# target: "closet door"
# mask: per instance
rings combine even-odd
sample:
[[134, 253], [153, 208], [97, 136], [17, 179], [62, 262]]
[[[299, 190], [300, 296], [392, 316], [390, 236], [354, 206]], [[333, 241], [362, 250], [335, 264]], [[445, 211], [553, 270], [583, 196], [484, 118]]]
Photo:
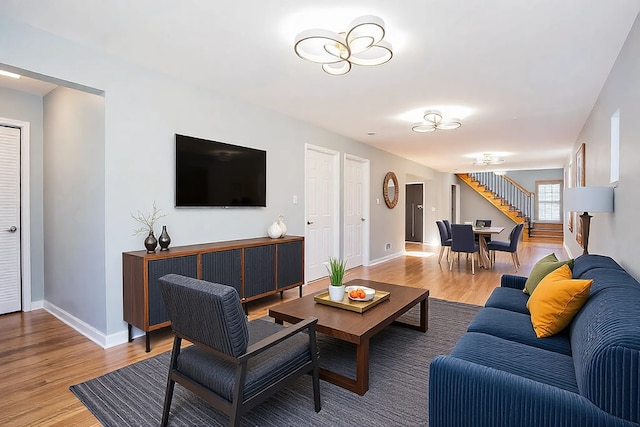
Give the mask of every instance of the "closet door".
[[0, 126], [0, 271], [0, 315], [21, 310], [21, 287], [20, 258], [21, 250], [20, 243], [21, 239], [20, 224], [20, 129], [6, 126]]

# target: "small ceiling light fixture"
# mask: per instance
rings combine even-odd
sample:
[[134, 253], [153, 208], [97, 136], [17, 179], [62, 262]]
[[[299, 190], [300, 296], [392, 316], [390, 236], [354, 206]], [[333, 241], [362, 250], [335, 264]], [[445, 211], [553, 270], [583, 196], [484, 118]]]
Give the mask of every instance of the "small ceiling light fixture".
[[497, 156], [490, 153], [485, 153], [480, 156], [476, 158], [476, 160], [472, 163], [475, 165], [493, 165], [500, 164], [504, 162], [504, 159], [500, 158]]
[[16, 79], [19, 79], [21, 76], [18, 74], [3, 70], [0, 70], [0, 75]]
[[430, 132], [437, 130], [450, 130], [459, 128], [461, 125], [460, 119], [456, 118], [452, 118], [444, 119], [442, 113], [436, 110], [427, 110], [424, 114], [425, 123], [417, 123], [412, 126], [412, 131], [421, 133]]
[[299, 58], [322, 64], [322, 69], [327, 73], [333, 75], [343, 75], [350, 71], [352, 65], [371, 66], [381, 65], [389, 61], [393, 56], [391, 44], [383, 40], [385, 33], [384, 21], [380, 18], [369, 14], [353, 20], [349, 25], [347, 32], [336, 33], [325, 29], [312, 29], [304, 31], [297, 35], [295, 39], [294, 49]]

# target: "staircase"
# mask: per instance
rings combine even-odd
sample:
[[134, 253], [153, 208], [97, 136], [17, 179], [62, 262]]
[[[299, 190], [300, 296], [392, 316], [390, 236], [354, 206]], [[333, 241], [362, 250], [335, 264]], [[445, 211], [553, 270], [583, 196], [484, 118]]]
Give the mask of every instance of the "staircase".
[[536, 222], [529, 232], [530, 235], [529, 238], [530, 241], [544, 242], [563, 242], [563, 223], [544, 223]]
[[[530, 214], [528, 217], [524, 211], [530, 210], [525, 208], [519, 208], [508, 199], [507, 195], [507, 191], [493, 190], [496, 186], [484, 179], [484, 173], [478, 174], [479, 173], [471, 174], [461, 173], [456, 175], [468, 185], [515, 223], [529, 222]], [[527, 192], [529, 197], [531, 193]]]
[[515, 223], [525, 223], [525, 228], [527, 232], [523, 233], [523, 241], [563, 241], [563, 224], [533, 223], [534, 193], [530, 192], [508, 177], [495, 175], [492, 171], [468, 174], [464, 173], [456, 174], [459, 178]]

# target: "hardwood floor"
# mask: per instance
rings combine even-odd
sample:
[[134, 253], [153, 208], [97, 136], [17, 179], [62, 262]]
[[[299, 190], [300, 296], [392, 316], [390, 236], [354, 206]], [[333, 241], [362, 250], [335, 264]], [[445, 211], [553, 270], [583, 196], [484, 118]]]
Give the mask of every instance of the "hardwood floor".
[[[37, 310], [26, 313], [16, 313], [0, 316], [0, 373], [5, 391], [0, 401], [0, 426], [99, 426], [100, 424], [69, 390], [69, 386], [82, 382], [171, 349], [172, 340], [170, 328], [152, 334], [152, 352], [145, 353], [143, 336], [133, 342], [105, 349], [95, 344], [44, 310]], [[407, 255], [370, 267], [359, 267], [348, 271], [346, 279], [361, 278], [430, 289], [430, 297], [483, 305], [493, 289], [498, 286], [502, 274], [515, 274], [510, 254], [500, 253], [496, 254], [496, 264], [492, 270], [476, 269], [476, 274], [472, 276], [470, 264], [463, 255], [459, 266], [456, 260], [450, 273], [446, 260], [438, 263], [439, 248], [418, 244], [407, 244]], [[554, 251], [560, 260], [568, 258], [560, 243], [522, 242], [519, 247], [520, 270], [517, 274], [527, 276], [537, 260]], [[249, 319], [265, 316], [269, 307], [282, 301], [297, 298], [298, 289], [285, 291], [282, 299], [276, 295], [249, 304]], [[325, 278], [303, 286], [303, 293], [307, 294], [326, 289], [328, 282]]]

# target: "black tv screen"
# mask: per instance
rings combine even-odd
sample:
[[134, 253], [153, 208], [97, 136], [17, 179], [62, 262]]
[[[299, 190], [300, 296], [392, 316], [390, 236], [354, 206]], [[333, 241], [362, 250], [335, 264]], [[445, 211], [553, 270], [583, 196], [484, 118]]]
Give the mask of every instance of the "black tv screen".
[[176, 181], [175, 194], [177, 207], [266, 207], [266, 151], [176, 134], [175, 138], [176, 146]]

